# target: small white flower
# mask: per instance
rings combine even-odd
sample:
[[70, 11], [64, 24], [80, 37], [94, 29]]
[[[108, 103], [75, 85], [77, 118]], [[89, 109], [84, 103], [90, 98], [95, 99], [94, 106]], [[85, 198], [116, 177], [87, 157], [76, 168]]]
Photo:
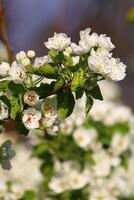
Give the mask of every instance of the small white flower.
[[48, 98], [44, 100], [41, 108], [42, 112], [44, 115], [44, 116], [48, 116], [46, 117], [51, 116], [53, 115], [53, 116], [57, 114], [56, 109], [57, 111], [56, 106], [56, 99], [54, 98]]
[[72, 119], [69, 117], [67, 118], [63, 121], [60, 123], [60, 129], [62, 133], [68, 135], [72, 132], [74, 127], [74, 123]]
[[34, 91], [27, 91], [24, 96], [24, 102], [30, 106], [33, 106], [37, 104], [39, 100], [39, 95]]
[[29, 58], [24, 58], [21, 62], [22, 65], [25, 66], [32, 64], [31, 63]]
[[20, 62], [24, 59], [28, 57], [27, 56], [25, 52], [24, 51], [20, 51], [18, 54], [17, 52], [16, 59], [19, 63]]
[[53, 177], [49, 184], [49, 188], [55, 192], [56, 193], [61, 193], [68, 189], [68, 186], [67, 177], [64, 176], [64, 175], [61, 175]]
[[106, 37], [106, 35], [105, 34], [101, 34], [98, 39], [98, 44], [99, 48], [105, 49], [109, 51], [110, 51], [114, 48], [115, 48], [114, 44], [112, 44], [111, 39], [110, 37]]
[[6, 105], [0, 100], [0, 119], [1, 121], [8, 118], [9, 112]]
[[39, 128], [39, 121], [41, 118], [41, 112], [33, 108], [29, 108], [26, 110], [24, 110], [22, 120], [25, 126], [28, 130], [30, 130], [34, 129]]
[[56, 135], [56, 134], [59, 129], [57, 125], [52, 125], [51, 127], [47, 128], [46, 129], [48, 134], [53, 136]]
[[113, 138], [111, 144], [111, 148], [112, 152], [118, 155], [119, 154], [120, 154], [129, 148], [130, 142], [130, 141], [128, 136], [121, 135], [120, 133], [116, 133]]
[[109, 54], [109, 52], [105, 50], [100, 50], [94, 51], [92, 48], [91, 54], [88, 59], [88, 64], [90, 69], [94, 72], [100, 74], [106, 78], [114, 81], [118, 81], [123, 80], [126, 74], [126, 67], [123, 63], [118, 60], [120, 59], [111, 58], [111, 54]]
[[79, 172], [75, 170], [71, 170], [68, 174], [69, 177], [68, 178], [69, 185], [70, 189], [73, 189], [71, 190], [76, 189], [80, 189], [84, 187], [89, 182], [88, 177], [84, 174], [86, 173], [79, 173]]
[[98, 151], [100, 152], [96, 152], [93, 154], [93, 158], [95, 162], [95, 165], [92, 166], [92, 170], [93, 170], [95, 176], [99, 177], [108, 176], [110, 172], [111, 166], [112, 165], [110, 156], [108, 155], [106, 151], [102, 150]]
[[81, 147], [82, 148], [86, 149], [93, 141], [96, 137], [97, 134], [95, 129], [85, 129], [84, 127], [80, 127], [76, 129], [73, 134], [74, 140], [76, 141], [77, 145]]
[[1, 77], [5, 77], [8, 76], [9, 68], [10, 70], [10, 65], [8, 63], [4, 62], [3, 61], [0, 65], [0, 75]]
[[97, 189], [92, 191], [91, 190], [90, 198], [88, 199], [93, 200], [118, 200], [113, 196], [111, 195], [110, 191], [109, 191], [105, 189], [98, 189], [100, 190]]
[[50, 56], [49, 55], [42, 57], [38, 57], [35, 59], [33, 67], [35, 68], [39, 68], [45, 64], [52, 63], [53, 62]]
[[27, 56], [30, 58], [34, 58], [35, 56], [35, 51], [31, 50], [28, 50], [27, 52]]
[[54, 123], [57, 118], [57, 115], [49, 115], [47, 116], [48, 115], [44, 116], [41, 118], [41, 125], [46, 128], [50, 128]]
[[13, 62], [13, 65], [12, 63], [11, 67], [9, 71], [9, 74], [12, 80], [16, 83], [21, 83], [25, 81], [27, 77], [25, 71], [24, 66], [21, 64], [17, 64], [17, 62]]
[[80, 57], [78, 56], [73, 56], [72, 58], [73, 62], [73, 66], [79, 63]]
[[70, 46], [71, 42], [70, 38], [68, 38], [66, 34], [62, 33], [56, 34], [58, 33], [56, 33], [55, 32], [53, 37], [48, 39], [48, 41], [44, 43], [47, 48], [50, 49], [61, 51], [65, 49], [69, 46]]

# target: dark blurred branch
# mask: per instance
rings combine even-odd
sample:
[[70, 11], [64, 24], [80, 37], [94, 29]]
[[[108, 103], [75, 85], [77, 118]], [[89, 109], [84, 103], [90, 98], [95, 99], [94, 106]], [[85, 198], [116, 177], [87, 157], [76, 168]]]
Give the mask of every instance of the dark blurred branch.
[[0, 32], [2, 40], [5, 45], [7, 49], [8, 57], [9, 62], [11, 63], [13, 60], [13, 53], [9, 45], [8, 37], [7, 33], [6, 22], [5, 15], [4, 11], [3, 0], [0, 0]]

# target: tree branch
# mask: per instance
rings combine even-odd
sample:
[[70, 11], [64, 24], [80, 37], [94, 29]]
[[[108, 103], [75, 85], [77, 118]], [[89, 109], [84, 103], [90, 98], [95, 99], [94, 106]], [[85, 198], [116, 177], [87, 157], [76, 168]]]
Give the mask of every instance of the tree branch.
[[71, 87], [71, 83], [67, 83], [60, 88], [60, 89], [55, 92], [54, 91], [50, 92], [46, 93], [48, 94], [43, 95], [44, 98], [54, 95], [64, 90], [65, 89], [70, 88]]
[[3, 0], [0, 0], [0, 31], [2, 40], [6, 47], [8, 55], [8, 59], [11, 64], [13, 60], [13, 53], [9, 45], [7, 30], [6, 25], [5, 13], [4, 12]]

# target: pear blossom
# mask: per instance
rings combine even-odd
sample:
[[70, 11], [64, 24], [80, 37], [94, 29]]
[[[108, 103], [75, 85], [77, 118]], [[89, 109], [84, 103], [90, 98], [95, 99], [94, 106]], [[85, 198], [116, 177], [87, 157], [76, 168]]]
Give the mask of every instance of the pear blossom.
[[80, 127], [76, 129], [73, 134], [74, 140], [76, 141], [77, 145], [84, 149], [86, 149], [93, 141], [94, 140], [95, 140], [97, 134], [95, 129], [91, 128], [93, 129], [85, 129], [84, 127]]
[[27, 91], [24, 95], [24, 102], [30, 106], [34, 106], [38, 103], [39, 99], [39, 95], [34, 91]]
[[10, 70], [10, 65], [9, 64], [5, 62], [1, 62], [0, 65], [0, 75], [1, 77], [5, 77], [8, 76], [9, 68]]
[[101, 34], [98, 39], [98, 47], [102, 49], [105, 49], [109, 51], [113, 50], [115, 47], [115, 45], [111, 42], [111, 38], [106, 36], [106, 34]]
[[19, 63], [20, 62], [24, 59], [28, 57], [27, 56], [25, 52], [24, 51], [20, 51], [20, 52], [16, 54], [16, 59]]
[[15, 61], [14, 61], [11, 66], [10, 70], [9, 71], [9, 75], [14, 82], [17, 83], [21, 83], [25, 81], [27, 77], [24, 66], [21, 64], [19, 64]]
[[52, 63], [53, 62], [50, 56], [48, 54], [47, 56], [39, 57], [36, 58], [33, 65], [34, 68], [39, 68], [45, 64]]
[[102, 149], [103, 150], [98, 151], [100, 152], [96, 152], [93, 154], [93, 158], [95, 162], [95, 165], [92, 166], [92, 168], [94, 175], [98, 177], [103, 177], [104, 175], [104, 177], [109, 175], [110, 171], [112, 165], [110, 156]]
[[77, 190], [75, 189], [80, 189], [87, 185], [89, 181], [87, 175], [86, 177], [85, 173], [81, 173], [76, 170], [71, 170], [68, 175], [69, 188], [73, 190], [73, 189]]
[[9, 112], [6, 105], [0, 100], [0, 120], [3, 120], [8, 118], [9, 114]]
[[61, 174], [57, 176], [54, 176], [49, 183], [49, 188], [55, 192], [56, 193], [61, 193], [68, 189], [68, 184], [67, 177]]
[[120, 154], [128, 149], [130, 144], [130, 140], [127, 134], [126, 136], [119, 134], [121, 133], [115, 133], [115, 134], [112, 139], [111, 146], [111, 150], [113, 153], [118, 155], [119, 154]]
[[23, 115], [22, 120], [25, 126], [28, 130], [39, 128], [39, 121], [41, 118], [41, 112], [37, 110], [34, 108], [28, 108], [28, 109], [23, 111]]
[[71, 39], [67, 37], [67, 35], [63, 33], [58, 33], [60, 34], [54, 33], [54, 36], [48, 39], [48, 41], [44, 43], [47, 48], [49, 49], [58, 50], [56, 51], [61, 51], [65, 49], [69, 46], [70, 46], [71, 42]]
[[73, 56], [72, 58], [73, 62], [73, 66], [79, 63], [80, 57], [78, 56]]
[[111, 195], [110, 191], [108, 191], [105, 189], [101, 189], [97, 190], [94, 190], [92, 191], [89, 199], [92, 200], [117, 200], [117, 198], [116, 197]]
[[35, 56], [35, 51], [33, 50], [28, 50], [27, 52], [27, 56], [30, 58], [34, 58]]
[[88, 64], [90, 69], [94, 72], [98, 74], [100, 74], [106, 78], [114, 81], [118, 81], [122, 80], [126, 76], [125, 71], [126, 73], [126, 66], [121, 62], [117, 59], [111, 57], [111, 53], [110, 55], [109, 52], [102, 50], [100, 50], [96, 51], [92, 49], [91, 54], [88, 59]]

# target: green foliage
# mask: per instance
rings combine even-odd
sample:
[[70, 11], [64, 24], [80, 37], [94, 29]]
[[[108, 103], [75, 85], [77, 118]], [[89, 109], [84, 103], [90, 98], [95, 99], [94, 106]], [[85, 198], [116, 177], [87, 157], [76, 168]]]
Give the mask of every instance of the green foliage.
[[25, 192], [24, 196], [20, 199], [18, 200], [37, 200], [35, 193], [32, 191], [29, 190]]
[[59, 92], [57, 95], [57, 106], [58, 114], [61, 119], [63, 119], [69, 116], [73, 111], [75, 102], [74, 97], [71, 91], [69, 89], [62, 92]]

